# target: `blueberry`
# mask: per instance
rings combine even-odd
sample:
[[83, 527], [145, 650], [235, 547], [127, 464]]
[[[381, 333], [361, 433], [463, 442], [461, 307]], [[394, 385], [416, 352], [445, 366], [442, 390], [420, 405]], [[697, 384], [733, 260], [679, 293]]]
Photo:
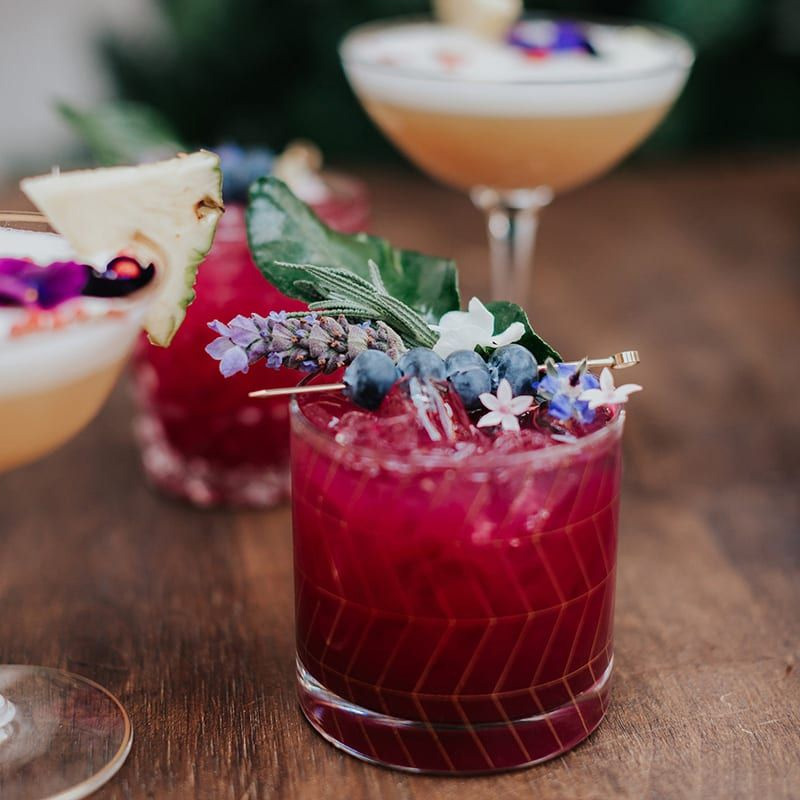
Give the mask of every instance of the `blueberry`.
[[450, 354], [445, 360], [446, 368], [448, 376], [455, 371], [463, 371], [470, 368], [486, 368], [486, 362], [478, 353], [473, 350], [459, 350]]
[[488, 367], [482, 357], [474, 351], [462, 350], [454, 352], [448, 356], [445, 362], [448, 380], [459, 395], [465, 407], [469, 410], [481, 407], [479, 396], [483, 393], [490, 392], [492, 388], [492, 382]]
[[247, 198], [247, 194], [250, 184], [262, 176], [270, 174], [274, 160], [274, 154], [266, 148], [255, 147], [246, 149], [230, 142], [217, 147], [216, 151], [220, 158], [223, 175], [223, 190], [225, 200], [231, 202], [244, 202]]
[[344, 393], [353, 403], [369, 410], [377, 409], [400, 375], [392, 359], [380, 350], [365, 350], [357, 356], [347, 368], [344, 375], [345, 388]]
[[513, 395], [532, 394], [532, 383], [538, 375], [536, 360], [530, 351], [518, 344], [511, 344], [496, 349], [487, 363], [492, 381], [492, 388], [495, 392], [501, 380], [505, 378], [510, 383]]
[[435, 353], [429, 349], [421, 347], [415, 347], [405, 353], [400, 359], [397, 364], [400, 374], [405, 377], [414, 377], [438, 380], [444, 380], [446, 376], [445, 362]]
[[482, 369], [475, 368], [453, 374], [447, 378], [458, 394], [467, 410], [481, 408], [480, 395], [491, 391], [491, 379], [488, 369], [485, 365]]

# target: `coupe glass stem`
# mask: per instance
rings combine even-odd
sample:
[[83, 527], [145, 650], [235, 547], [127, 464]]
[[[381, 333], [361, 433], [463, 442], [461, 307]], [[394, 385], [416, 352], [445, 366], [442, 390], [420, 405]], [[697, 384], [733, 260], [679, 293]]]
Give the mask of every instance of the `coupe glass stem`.
[[544, 186], [533, 189], [503, 191], [481, 186], [473, 189], [471, 195], [474, 204], [486, 213], [490, 250], [491, 272], [491, 291], [493, 300], [509, 300], [525, 306], [527, 302], [530, 283], [530, 276], [539, 221], [539, 211], [551, 202], [553, 195], [552, 190]]

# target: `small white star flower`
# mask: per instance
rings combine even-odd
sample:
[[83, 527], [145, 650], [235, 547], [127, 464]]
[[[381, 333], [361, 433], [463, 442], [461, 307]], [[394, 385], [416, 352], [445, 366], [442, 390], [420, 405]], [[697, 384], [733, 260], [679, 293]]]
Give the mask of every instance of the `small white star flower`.
[[478, 427], [490, 427], [500, 425], [504, 431], [519, 431], [520, 427], [517, 417], [526, 412], [531, 406], [533, 402], [533, 397], [528, 395], [512, 396], [512, 389], [508, 380], [502, 379], [499, 384], [496, 395], [489, 393], [484, 393], [479, 396], [481, 403], [490, 411], [477, 422]]
[[467, 312], [457, 311], [448, 312], [441, 317], [439, 324], [430, 326], [433, 331], [439, 333], [440, 337], [433, 349], [440, 357], [445, 358], [453, 352], [460, 350], [474, 350], [477, 345], [489, 348], [496, 348], [518, 341], [525, 333], [524, 325], [520, 322], [514, 322], [503, 332], [494, 335], [494, 316], [478, 298], [474, 297], [469, 302]]
[[630, 394], [643, 390], [639, 384], [626, 384], [615, 388], [613, 376], [610, 369], [604, 367], [600, 376], [600, 389], [587, 389], [580, 394], [579, 400], [588, 402], [590, 409], [595, 409], [602, 406], [615, 405], [626, 403]]

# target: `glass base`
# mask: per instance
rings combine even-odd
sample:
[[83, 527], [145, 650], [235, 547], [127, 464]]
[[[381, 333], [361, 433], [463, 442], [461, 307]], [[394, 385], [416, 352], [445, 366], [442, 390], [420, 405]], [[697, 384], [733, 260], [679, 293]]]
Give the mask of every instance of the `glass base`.
[[265, 467], [246, 466], [231, 468], [211, 463], [201, 458], [188, 459], [174, 449], [166, 439], [158, 420], [142, 413], [137, 419], [135, 429], [145, 473], [150, 482], [164, 492], [202, 508], [221, 506], [256, 509], [268, 509], [285, 502], [290, 495], [290, 468], [288, 463]]
[[132, 746], [132, 731], [129, 718], [117, 699], [93, 681], [49, 667], [0, 666], [0, 724], [0, 730], [0, 797], [4, 800], [78, 800], [92, 793], [114, 776], [126, 760]]
[[493, 723], [439, 724], [390, 717], [354, 704], [326, 690], [309, 672], [297, 658], [297, 679], [299, 702], [304, 715], [317, 732], [339, 749], [370, 763], [416, 773], [451, 774], [477, 774], [499, 772], [531, 766], [563, 754], [588, 737], [599, 725], [607, 711], [614, 658], [598, 681], [567, 704], [537, 716]]

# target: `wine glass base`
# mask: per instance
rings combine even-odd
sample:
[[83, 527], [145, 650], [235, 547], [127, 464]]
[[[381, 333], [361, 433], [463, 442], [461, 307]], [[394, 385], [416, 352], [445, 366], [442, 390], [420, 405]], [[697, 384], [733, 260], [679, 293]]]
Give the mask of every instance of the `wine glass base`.
[[0, 694], [6, 703], [0, 703], [0, 714], [6, 724], [0, 728], [0, 796], [5, 800], [78, 800], [91, 794], [113, 777], [126, 760], [132, 746], [132, 729], [127, 713], [116, 698], [93, 681], [64, 671], [42, 667], [13, 665], [0, 667]]

